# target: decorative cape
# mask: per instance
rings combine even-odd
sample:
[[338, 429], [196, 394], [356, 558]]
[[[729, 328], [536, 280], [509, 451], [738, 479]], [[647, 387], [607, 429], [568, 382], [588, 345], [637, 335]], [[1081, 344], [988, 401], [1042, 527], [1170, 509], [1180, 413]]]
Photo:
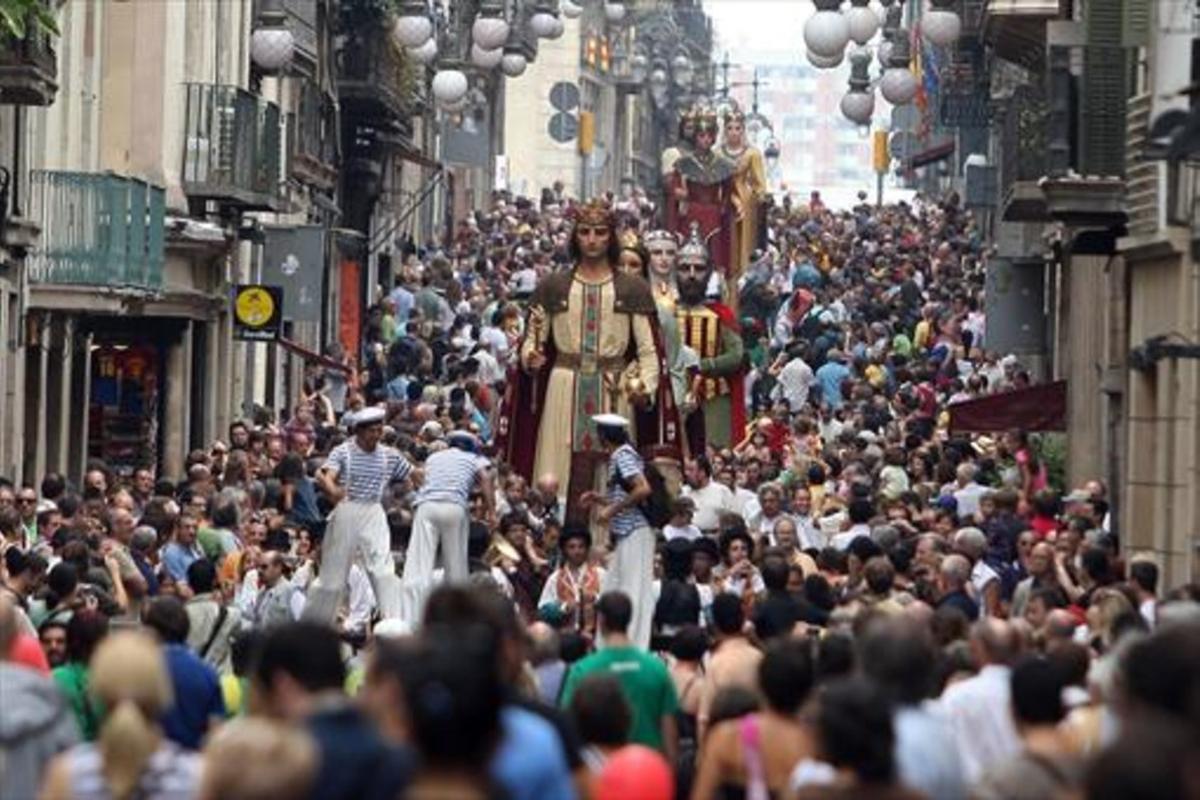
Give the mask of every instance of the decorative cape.
[[[654, 404], [646, 409], [636, 411], [634, 423], [639, 452], [647, 459], [666, 458], [682, 461], [682, 426], [669, 379], [664, 342], [657, 311], [649, 286], [642, 277], [614, 271], [614, 312], [630, 314], [641, 314], [648, 317], [654, 339], [660, 377]], [[550, 372], [558, 356], [553, 337], [549, 336], [543, 350], [547, 360], [543, 368], [530, 375], [518, 364], [509, 370], [497, 431], [495, 453], [528, 481], [535, 480], [534, 470], [537, 440]], [[569, 294], [574, 270], [549, 275], [539, 283], [530, 299], [530, 305], [541, 305], [548, 315], [567, 311]], [[626, 355], [628, 361], [636, 361], [636, 342], [631, 335]], [[517, 418], [524, 422], [515, 431], [513, 423]], [[561, 481], [567, 482], [570, 476], [558, 476]]]

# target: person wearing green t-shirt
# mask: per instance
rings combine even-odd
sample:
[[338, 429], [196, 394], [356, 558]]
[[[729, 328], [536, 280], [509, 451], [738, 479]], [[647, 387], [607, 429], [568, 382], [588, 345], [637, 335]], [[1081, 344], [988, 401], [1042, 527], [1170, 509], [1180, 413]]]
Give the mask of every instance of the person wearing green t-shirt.
[[96, 699], [91, 696], [89, 689], [89, 664], [93, 652], [109, 631], [108, 617], [93, 609], [82, 609], [73, 614], [67, 625], [67, 662], [53, 669], [52, 676], [68, 705], [76, 721], [81, 738], [85, 741], [94, 741], [98, 735], [100, 722], [103, 718], [103, 710]]
[[609, 673], [618, 679], [634, 713], [628, 741], [657, 749], [665, 755], [669, 763], [674, 763], [677, 751], [677, 732], [675, 720], [678, 703], [674, 683], [662, 661], [633, 644], [627, 634], [632, 615], [632, 602], [624, 592], [612, 591], [601, 596], [595, 605], [602, 644], [600, 650], [576, 663], [570, 668], [561, 696], [561, 706], [568, 708], [575, 691], [583, 679], [592, 674]]

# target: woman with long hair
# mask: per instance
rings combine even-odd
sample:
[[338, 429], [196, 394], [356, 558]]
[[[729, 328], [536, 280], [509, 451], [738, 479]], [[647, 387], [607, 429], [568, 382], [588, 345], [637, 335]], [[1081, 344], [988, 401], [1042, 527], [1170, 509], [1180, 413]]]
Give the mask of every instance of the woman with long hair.
[[199, 757], [180, 748], [165, 737], [158, 720], [172, 703], [172, 686], [163, 653], [153, 640], [141, 633], [123, 632], [111, 634], [99, 645], [92, 660], [89, 689], [96, 706], [104, 710], [96, 742], [78, 745], [55, 758], [48, 769], [42, 789], [41, 800], [187, 800], [196, 794], [200, 772]]

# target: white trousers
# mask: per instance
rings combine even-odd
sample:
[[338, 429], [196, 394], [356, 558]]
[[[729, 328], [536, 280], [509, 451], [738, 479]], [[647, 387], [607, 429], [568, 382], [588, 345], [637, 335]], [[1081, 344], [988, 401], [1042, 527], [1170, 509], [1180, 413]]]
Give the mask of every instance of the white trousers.
[[609, 566], [602, 585], [602, 592], [618, 590], [627, 594], [632, 602], [632, 617], [628, 635], [634, 644], [644, 649], [649, 649], [655, 603], [653, 592], [653, 574], [655, 550], [655, 533], [650, 527], [641, 527], [619, 541], [610, 557]]
[[433, 587], [433, 571], [440, 544], [445, 583], [464, 584], [469, 578], [468, 559], [469, 519], [466, 507], [452, 502], [426, 501], [417, 507], [413, 521], [410, 541], [405, 559], [402, 582], [403, 600], [401, 618], [415, 626], [419, 623], [425, 600]]
[[345, 588], [352, 561], [357, 560], [367, 573], [382, 616], [386, 618], [399, 617], [401, 612], [401, 584], [396, 574], [390, 547], [390, 530], [381, 504], [344, 500], [331, 512], [321, 551], [321, 570], [316, 582], [310, 590], [303, 615], [305, 619], [334, 625], [342, 593]]

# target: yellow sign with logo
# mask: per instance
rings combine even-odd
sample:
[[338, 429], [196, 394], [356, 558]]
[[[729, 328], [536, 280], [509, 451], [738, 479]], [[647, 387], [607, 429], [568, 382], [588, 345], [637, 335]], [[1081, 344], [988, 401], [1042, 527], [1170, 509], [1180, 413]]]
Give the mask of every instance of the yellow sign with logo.
[[273, 341], [279, 339], [282, 316], [283, 292], [282, 287], [253, 284], [236, 286], [233, 299], [234, 335], [236, 339], [258, 341]]

